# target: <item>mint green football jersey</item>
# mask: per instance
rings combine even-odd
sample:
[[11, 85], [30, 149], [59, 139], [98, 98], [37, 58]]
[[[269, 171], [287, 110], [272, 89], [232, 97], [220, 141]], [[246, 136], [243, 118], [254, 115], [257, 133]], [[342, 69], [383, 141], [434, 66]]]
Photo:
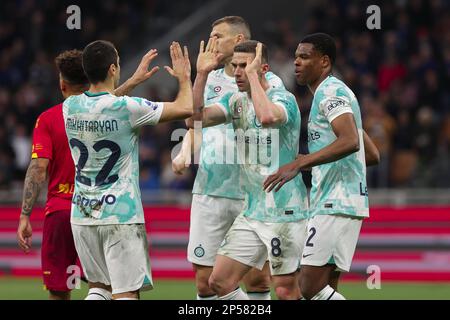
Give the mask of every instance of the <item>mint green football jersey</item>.
[[[228, 123], [212, 127], [202, 129], [202, 140], [199, 161], [199, 166], [193, 188], [193, 193], [235, 199], [244, 199], [242, 189], [239, 185], [240, 167], [237, 163], [236, 158], [235, 136], [232, 124]], [[204, 94], [204, 103], [205, 107], [212, 105], [228, 94], [239, 92], [234, 77], [227, 76], [223, 68], [214, 71], [209, 74]], [[276, 88], [284, 88], [283, 82], [279, 77], [268, 71], [266, 78], [270, 86]]]
[[79, 225], [134, 224], [144, 223], [144, 219], [139, 182], [138, 135], [140, 126], [158, 124], [164, 105], [139, 98], [125, 96], [117, 97], [109, 93], [103, 93], [93, 94], [85, 91], [85, 93], [67, 98], [63, 104], [63, 113], [66, 131], [72, 156], [76, 167], [75, 186], [71, 211], [71, 223]]
[[263, 190], [263, 182], [267, 176], [277, 171], [279, 167], [295, 160], [298, 153], [301, 119], [299, 109], [294, 95], [285, 89], [269, 88], [266, 93], [270, 100], [284, 108], [287, 121], [275, 128], [263, 128], [256, 115], [252, 100], [247, 93], [241, 92], [224, 96], [216, 105], [220, 106], [226, 115], [227, 121], [232, 123], [235, 133], [237, 144], [237, 154], [241, 168], [240, 183], [244, 192], [245, 200], [245, 208], [242, 214], [249, 218], [261, 221], [279, 223], [296, 221], [308, 218], [309, 213], [306, 188], [300, 174], [286, 184], [277, 192], [272, 191], [268, 193]]
[[330, 75], [318, 87], [314, 95], [308, 123], [308, 145], [310, 153], [318, 151], [335, 141], [336, 137], [330, 123], [339, 116], [345, 113], [352, 113], [358, 130], [360, 147], [359, 151], [337, 161], [313, 167], [312, 172], [312, 186], [310, 194], [310, 206], [311, 216], [318, 214], [342, 214], [360, 217], [369, 217], [368, 195], [366, 181], [366, 169], [362, 123], [360, 109], [356, 96], [342, 81]]

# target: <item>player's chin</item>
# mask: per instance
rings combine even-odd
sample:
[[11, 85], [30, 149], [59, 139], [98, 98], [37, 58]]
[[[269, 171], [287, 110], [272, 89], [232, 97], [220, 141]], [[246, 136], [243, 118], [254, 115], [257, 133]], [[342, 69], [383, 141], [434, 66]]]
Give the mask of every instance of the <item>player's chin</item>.
[[301, 75], [300, 74], [296, 74], [296, 81], [298, 85], [306, 85], [306, 83], [307, 83], [305, 78]]
[[246, 91], [247, 87], [244, 83], [239, 83], [239, 82], [237, 83], [238, 89], [241, 93], [242, 92]]

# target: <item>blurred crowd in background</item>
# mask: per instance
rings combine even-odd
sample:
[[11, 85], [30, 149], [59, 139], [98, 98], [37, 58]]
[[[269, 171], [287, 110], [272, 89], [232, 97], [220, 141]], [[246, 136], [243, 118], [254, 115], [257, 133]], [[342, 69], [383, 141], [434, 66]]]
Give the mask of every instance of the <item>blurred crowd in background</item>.
[[[370, 187], [383, 188], [411, 187], [422, 188], [450, 187], [450, 94], [448, 87], [450, 72], [450, 22], [449, 3], [444, 0], [385, 1], [382, 6], [381, 30], [368, 30], [366, 26], [368, 1], [319, 1], [303, 22], [300, 29], [296, 22], [285, 19], [266, 20], [260, 27], [261, 40], [269, 47], [271, 69], [283, 79], [287, 88], [297, 96], [302, 116], [302, 132], [300, 152], [306, 153], [306, 124], [312, 97], [307, 88], [296, 85], [293, 71], [293, 56], [299, 41], [306, 33], [327, 32], [335, 38], [338, 48], [335, 75], [343, 80], [355, 93], [361, 106], [364, 128], [379, 148], [381, 155], [381, 164], [368, 170], [368, 183]], [[81, 30], [68, 32], [67, 28], [55, 28], [56, 23], [65, 25], [67, 14], [56, 1], [2, 1], [0, 16], [0, 188], [7, 189], [14, 183], [22, 181], [30, 159], [32, 130], [37, 117], [42, 111], [62, 101], [53, 60], [57, 53], [65, 49], [82, 48], [91, 41], [100, 38], [114, 41], [119, 50], [122, 61], [140, 51], [136, 43], [150, 43], [207, 1], [135, 1], [126, 3], [119, 1], [86, 2], [83, 7], [90, 6]], [[176, 142], [169, 142], [173, 129], [185, 127], [182, 122], [143, 128], [140, 145], [141, 185], [142, 189], [191, 189], [195, 175], [195, 167], [186, 175], [177, 178], [171, 171], [171, 151]], [[147, 97], [155, 101], [174, 98], [175, 92], [169, 93], [156, 86], [149, 89]], [[195, 61], [197, 47], [191, 49], [191, 60]]]

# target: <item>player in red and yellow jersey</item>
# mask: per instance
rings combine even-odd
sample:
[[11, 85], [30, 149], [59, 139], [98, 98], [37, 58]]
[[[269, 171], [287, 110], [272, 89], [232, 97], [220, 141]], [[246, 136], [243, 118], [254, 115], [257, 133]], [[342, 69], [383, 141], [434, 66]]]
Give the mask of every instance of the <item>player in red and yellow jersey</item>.
[[[67, 272], [69, 266], [77, 264], [77, 254], [74, 244], [70, 222], [70, 213], [75, 174], [64, 126], [61, 103], [43, 112], [37, 119], [33, 134], [32, 157], [25, 177], [23, 201], [18, 231], [19, 246], [26, 252], [30, 251], [32, 231], [30, 217], [35, 202], [44, 184], [48, 179], [48, 190], [45, 214], [41, 254], [43, 278], [45, 286], [49, 291], [49, 299], [70, 299], [70, 290], [67, 283], [68, 277], [72, 274]], [[84, 73], [82, 66], [81, 52], [77, 50], [62, 52], [55, 60], [56, 65], [60, 73], [60, 88], [64, 98], [81, 93], [88, 88], [88, 81]]]
[[[41, 190], [48, 179], [48, 191], [46, 204], [41, 254], [43, 278], [45, 286], [49, 291], [49, 299], [70, 299], [71, 288], [68, 287], [68, 281], [73, 272], [69, 267], [77, 264], [77, 254], [74, 243], [70, 221], [71, 202], [74, 188], [74, 181], [75, 171], [65, 130], [61, 103], [43, 112], [37, 119], [33, 135], [32, 158], [25, 177], [22, 207], [17, 235], [19, 245], [26, 253], [31, 249], [32, 230], [30, 219], [30, 215]], [[89, 84], [82, 67], [82, 52], [78, 50], [70, 50], [62, 53], [56, 57], [55, 62], [59, 71], [60, 89], [64, 98], [80, 94], [89, 88]], [[128, 93], [136, 86], [150, 77], [158, 70], [156, 66], [150, 72], [147, 67], [156, 54], [150, 51], [143, 58], [135, 73], [121, 86], [115, 90], [115, 95], [123, 95]], [[107, 299], [111, 297], [101, 297]]]

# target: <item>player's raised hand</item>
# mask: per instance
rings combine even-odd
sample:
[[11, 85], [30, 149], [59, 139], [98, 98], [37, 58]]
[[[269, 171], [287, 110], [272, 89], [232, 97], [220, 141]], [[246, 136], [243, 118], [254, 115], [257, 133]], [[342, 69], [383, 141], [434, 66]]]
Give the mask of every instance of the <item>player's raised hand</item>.
[[17, 233], [18, 242], [19, 246], [23, 251], [27, 253], [30, 251], [31, 247], [32, 233], [32, 229], [30, 221], [28, 216], [24, 215], [21, 215], [20, 218], [19, 225]]
[[156, 49], [151, 49], [144, 55], [141, 61], [134, 74], [132, 75], [131, 80], [137, 85], [145, 81], [155, 74], [159, 69], [159, 66], [153, 67], [149, 72], [149, 68], [152, 61], [157, 57], [158, 53]]
[[212, 71], [218, 67], [224, 55], [218, 52], [217, 47], [217, 37], [210, 37], [205, 49], [205, 42], [202, 40], [200, 44], [199, 52], [197, 60], [197, 73], [208, 73]]
[[263, 184], [263, 189], [267, 192], [271, 192], [275, 187], [275, 192], [279, 191], [282, 186], [287, 182], [294, 178], [300, 171], [296, 162], [297, 161], [292, 162], [287, 164], [279, 168], [279, 170], [275, 173], [266, 178]]
[[255, 57], [252, 61], [251, 58], [249, 58], [247, 60], [247, 64], [245, 70], [246, 74], [257, 72], [261, 69], [262, 59], [262, 43], [258, 42], [256, 49], [256, 52]]
[[170, 49], [170, 54], [172, 62], [172, 68], [166, 65], [165, 68], [171, 75], [175, 77], [179, 80], [185, 80], [190, 79], [191, 73], [191, 67], [189, 57], [188, 50], [186, 46], [184, 46], [184, 53], [180, 45], [178, 42], [172, 42]]

